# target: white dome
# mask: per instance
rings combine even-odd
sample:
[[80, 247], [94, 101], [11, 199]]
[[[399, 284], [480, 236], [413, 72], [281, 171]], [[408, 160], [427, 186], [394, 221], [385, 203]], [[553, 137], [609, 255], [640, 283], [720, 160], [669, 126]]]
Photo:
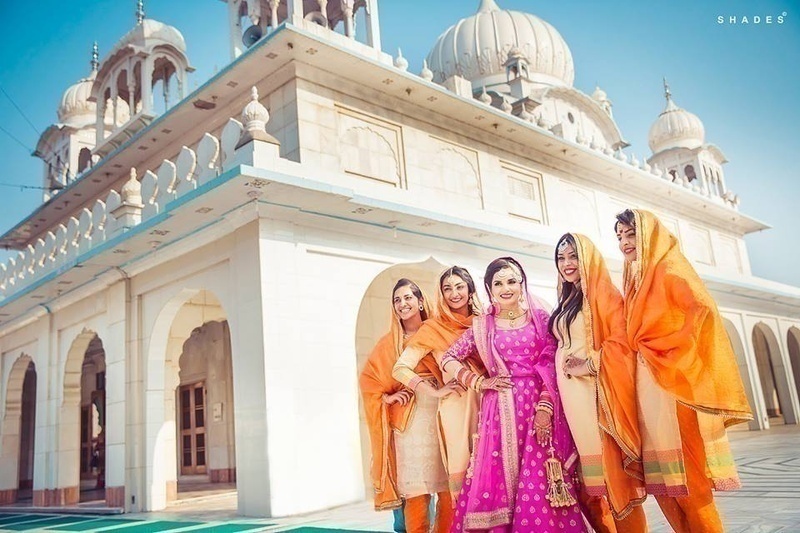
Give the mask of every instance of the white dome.
[[457, 74], [471, 81], [474, 89], [484, 86], [491, 89], [493, 85], [505, 84], [507, 80], [504, 64], [512, 48], [517, 48], [528, 58], [531, 81], [557, 86], [572, 86], [574, 79], [574, 66], [571, 53], [565, 41], [554, 27], [536, 16], [518, 11], [500, 9], [494, 0], [482, 0], [477, 13], [458, 22], [441, 35], [427, 57], [428, 65], [434, 73], [434, 81], [441, 83], [448, 78]]
[[116, 50], [123, 48], [130, 44], [142, 46], [152, 46], [151, 42], [154, 44], [167, 44], [171, 45], [181, 52], [186, 53], [186, 46], [184, 38], [179, 30], [174, 27], [153, 19], [144, 19], [141, 24], [138, 24], [124, 36], [115, 46], [110, 55], [113, 55]]
[[648, 134], [649, 146], [654, 154], [672, 148], [682, 148], [693, 149], [703, 145], [705, 133], [703, 123], [696, 115], [678, 107], [672, 100], [669, 94], [667, 94], [667, 104], [665, 109], [651, 127]]
[[78, 126], [87, 123], [94, 123], [96, 115], [96, 103], [89, 100], [96, 73], [92, 72], [90, 76], [82, 79], [67, 89], [62, 97], [57, 111], [58, 119], [62, 123]]

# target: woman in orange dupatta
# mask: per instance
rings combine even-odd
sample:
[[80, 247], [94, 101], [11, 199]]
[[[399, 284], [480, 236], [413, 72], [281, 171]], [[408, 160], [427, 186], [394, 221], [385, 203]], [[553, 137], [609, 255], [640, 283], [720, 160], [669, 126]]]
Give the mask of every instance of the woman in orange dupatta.
[[[413, 370], [426, 358], [431, 358], [440, 366], [444, 352], [472, 325], [472, 320], [480, 308], [473, 279], [467, 270], [458, 266], [453, 266], [442, 273], [439, 278], [438, 293], [434, 318], [425, 322], [408, 344], [395, 365], [392, 376], [418, 395], [428, 395], [439, 399], [440, 440], [444, 463], [448, 473], [450, 493], [453, 505], [461, 489], [468, 465], [472, 447], [472, 435], [476, 433], [479, 400], [477, 392], [462, 388], [452, 375], [445, 372], [442, 381], [427, 381]], [[473, 369], [482, 374], [484, 369]]]
[[594, 529], [599, 532], [647, 532], [647, 523], [641, 505], [646, 498], [641, 460], [641, 438], [639, 432], [635, 388], [635, 357], [627, 343], [622, 296], [613, 284], [602, 256], [586, 236], [568, 232], [556, 243], [555, 260], [559, 274], [557, 306], [550, 318], [549, 329], [559, 341], [556, 357], [557, 381], [563, 408], [579, 453], [582, 486], [579, 494], [584, 513]]
[[[376, 510], [397, 509], [404, 506], [406, 531], [410, 533], [427, 533], [429, 528], [428, 510], [431, 493], [446, 492], [447, 481], [436, 438], [436, 405], [419, 404], [413, 394], [391, 376], [392, 368], [408, 342], [431, 314], [428, 302], [417, 285], [408, 279], [400, 279], [392, 291], [393, 312], [390, 332], [379, 340], [367, 361], [359, 379], [372, 449], [371, 476], [375, 493], [374, 502]], [[442, 376], [434, 361], [422, 361], [416, 371], [423, 375]]]
[[723, 526], [711, 490], [734, 490], [740, 483], [726, 433], [726, 427], [752, 419], [733, 351], [715, 303], [696, 272], [680, 250], [678, 241], [652, 213], [642, 210], [627, 210], [618, 215], [615, 227], [620, 249], [625, 257], [624, 275], [626, 323], [629, 344], [637, 353], [637, 394], [639, 401], [645, 478], [648, 492], [653, 493], [671, 526], [678, 532], [722, 532]]

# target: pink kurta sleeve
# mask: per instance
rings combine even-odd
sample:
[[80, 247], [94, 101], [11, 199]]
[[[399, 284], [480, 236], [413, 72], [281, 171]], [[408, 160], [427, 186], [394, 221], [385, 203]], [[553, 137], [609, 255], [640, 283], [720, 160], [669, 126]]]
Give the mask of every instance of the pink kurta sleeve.
[[473, 329], [469, 328], [462, 334], [448, 350], [444, 353], [441, 364], [443, 369], [450, 362], [454, 361], [460, 363], [471, 356], [478, 355], [477, 346], [475, 340]]

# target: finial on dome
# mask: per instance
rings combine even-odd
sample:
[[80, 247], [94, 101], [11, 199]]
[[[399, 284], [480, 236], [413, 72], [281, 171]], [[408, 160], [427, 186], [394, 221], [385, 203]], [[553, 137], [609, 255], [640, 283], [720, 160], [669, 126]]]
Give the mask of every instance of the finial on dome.
[[403, 71], [407, 70], [409, 65], [408, 61], [404, 58], [402, 54], [402, 50], [398, 47], [398, 55], [394, 61], [394, 66]]
[[98, 45], [97, 41], [94, 41], [92, 49], [92, 57], [90, 63], [92, 72], [97, 72], [99, 68], [99, 52]]
[[666, 100], [666, 106], [664, 112], [674, 111], [679, 109], [672, 99], [672, 94], [668, 83], [666, 77], [663, 78], [664, 93]]
[[420, 77], [425, 80], [429, 82], [433, 80], [434, 75], [433, 73], [428, 66], [427, 60], [425, 58], [423, 61], [423, 67], [420, 74]]
[[135, 14], [136, 14], [137, 25], [141, 25], [143, 23], [145, 16], [144, 8], [144, 4], [143, 0], [138, 0], [137, 3], [137, 9]]
[[257, 88], [254, 85], [251, 90], [251, 101], [244, 107], [241, 117], [242, 117], [243, 129], [240, 139], [236, 147], [237, 149], [242, 146], [253, 140], [265, 141], [272, 144], [279, 145], [279, 141], [266, 132], [266, 125], [270, 118], [267, 108], [259, 102], [259, 97]]
[[251, 100], [245, 107], [242, 114], [242, 118], [244, 123], [245, 129], [264, 129], [265, 125], [269, 120], [269, 115], [268, 111], [259, 101], [259, 96], [257, 87], [253, 86], [251, 90]]
[[479, 7], [477, 12], [479, 13], [495, 11], [499, 11], [500, 9], [495, 0], [481, 0]]

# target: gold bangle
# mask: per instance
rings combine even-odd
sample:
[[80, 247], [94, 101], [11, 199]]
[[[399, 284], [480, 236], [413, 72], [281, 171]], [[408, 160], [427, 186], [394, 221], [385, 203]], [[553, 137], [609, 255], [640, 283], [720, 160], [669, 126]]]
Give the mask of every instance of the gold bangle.
[[587, 368], [590, 374], [594, 376], [598, 376], [598, 371], [595, 365], [594, 361], [590, 356], [587, 360]]

